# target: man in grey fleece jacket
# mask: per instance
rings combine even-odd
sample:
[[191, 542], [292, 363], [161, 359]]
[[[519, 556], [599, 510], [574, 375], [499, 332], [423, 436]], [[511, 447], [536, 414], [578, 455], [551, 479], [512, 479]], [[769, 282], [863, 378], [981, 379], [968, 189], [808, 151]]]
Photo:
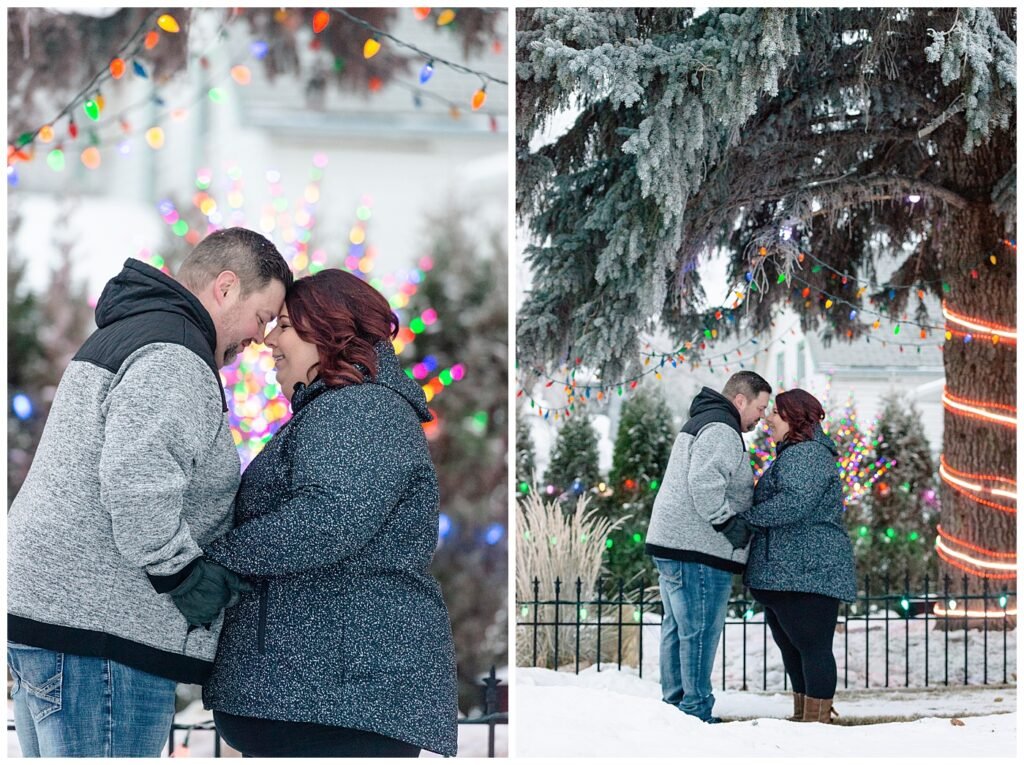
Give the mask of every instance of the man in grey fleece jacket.
[[270, 241], [254, 232], [236, 228], [215, 232], [200, 243], [184, 262], [176, 280], [133, 258], [105, 287], [96, 309], [97, 328], [74, 357], [61, 378], [31, 469], [10, 510], [8, 528], [8, 654], [16, 727], [23, 753], [28, 756], [159, 756], [174, 715], [175, 683], [202, 683], [212, 669], [224, 607], [246, 587], [235, 574], [203, 557], [202, 547], [230, 530], [240, 464], [230, 430], [220, 372], [246, 344], [263, 340], [265, 325], [276, 317], [292, 277], [287, 264]]
[[740, 514], [750, 508], [753, 494], [753, 477], [742, 433], [753, 430], [766, 411], [772, 387], [755, 372], [738, 372], [728, 380], [721, 394], [704, 387], [691, 404], [690, 417], [675, 441], [661, 486], [654, 503], [645, 546], [657, 565], [664, 614], [660, 658], [663, 700], [706, 722], [718, 722], [712, 715], [714, 700], [711, 682], [712, 665], [724, 622], [733, 574], [743, 572], [750, 534]]

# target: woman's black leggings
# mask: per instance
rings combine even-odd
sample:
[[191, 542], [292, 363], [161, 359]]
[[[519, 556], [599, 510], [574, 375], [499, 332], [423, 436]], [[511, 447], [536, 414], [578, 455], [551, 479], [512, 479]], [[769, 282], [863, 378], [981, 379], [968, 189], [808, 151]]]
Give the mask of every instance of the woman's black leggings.
[[230, 745], [248, 757], [419, 757], [420, 748], [396, 739], [367, 731], [309, 723], [259, 719], [234, 715], [214, 710], [214, 718], [219, 735]]
[[751, 595], [763, 605], [767, 623], [781, 652], [785, 669], [790, 679], [793, 691], [815, 698], [830, 699], [834, 697], [837, 681], [837, 669], [832, 647], [839, 606], [839, 599], [818, 594], [798, 592], [772, 591], [751, 588]]

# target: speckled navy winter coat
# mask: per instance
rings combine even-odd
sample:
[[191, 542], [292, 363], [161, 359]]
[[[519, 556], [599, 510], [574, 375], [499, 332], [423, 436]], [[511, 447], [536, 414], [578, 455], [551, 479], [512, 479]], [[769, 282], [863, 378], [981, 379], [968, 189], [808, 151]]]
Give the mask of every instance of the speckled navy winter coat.
[[423, 392], [402, 370], [389, 342], [377, 345], [379, 368], [377, 380], [331, 389], [321, 380], [297, 386], [292, 402], [293, 416], [244, 472], [235, 505], [236, 528], [207, 547], [206, 555], [253, 582], [256, 590], [227, 611], [212, 676], [203, 688], [205, 707], [241, 716], [349, 727], [375, 732], [445, 755], [457, 754], [457, 689], [455, 656], [449, 617], [439, 586], [428, 570], [437, 541], [439, 490], [421, 423], [430, 419]]
[[754, 529], [744, 580], [747, 587], [777, 591], [817, 593], [852, 602], [856, 597], [855, 569], [852, 545], [845, 525], [841, 477], [836, 463], [837, 451], [831, 438], [816, 425], [813, 439], [793, 444], [781, 444], [776, 458], [762, 476], [755, 489], [753, 507], [743, 515]]

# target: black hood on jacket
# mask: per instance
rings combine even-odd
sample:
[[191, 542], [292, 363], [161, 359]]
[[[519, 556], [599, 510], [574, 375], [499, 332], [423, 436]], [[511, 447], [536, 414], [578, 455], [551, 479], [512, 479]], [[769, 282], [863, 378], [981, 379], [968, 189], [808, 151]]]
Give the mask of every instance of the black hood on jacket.
[[180, 283], [154, 267], [130, 257], [125, 263], [123, 270], [105, 285], [96, 307], [96, 322], [98, 327], [102, 328], [125, 318], [151, 312], [178, 313], [197, 326], [208, 341], [211, 350], [216, 349], [216, 329], [211, 316], [195, 295]]
[[694, 399], [689, 410], [690, 418], [684, 425], [681, 432], [695, 436], [702, 428], [711, 423], [718, 422], [726, 424], [733, 428], [742, 439], [742, 432], [739, 412], [733, 404], [720, 393], [705, 386]]
[[157, 269], [135, 259], [128, 258], [122, 271], [105, 285], [97, 304], [95, 316], [98, 329], [86, 341], [76, 354], [74, 360], [92, 363], [116, 374], [127, 358], [138, 349], [152, 343], [175, 344], [188, 348], [209, 366], [221, 392], [224, 411], [228, 409], [215, 354], [217, 338], [213, 319], [195, 295], [182, 285]]

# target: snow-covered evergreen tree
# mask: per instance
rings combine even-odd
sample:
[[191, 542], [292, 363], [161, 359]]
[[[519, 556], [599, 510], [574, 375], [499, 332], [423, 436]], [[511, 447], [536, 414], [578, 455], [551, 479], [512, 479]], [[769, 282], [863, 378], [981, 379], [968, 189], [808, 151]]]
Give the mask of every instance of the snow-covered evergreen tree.
[[479, 680], [493, 664], [501, 667], [508, 662], [507, 627], [508, 593], [507, 494], [508, 438], [507, 259], [504, 234], [470, 229], [471, 212], [456, 205], [433, 217], [424, 228], [424, 243], [435, 265], [410, 300], [406, 313], [417, 317], [428, 308], [436, 309], [438, 320], [417, 334], [413, 345], [416, 355], [433, 355], [440, 370], [459, 364], [465, 367], [465, 378], [453, 382], [429, 402], [437, 418], [429, 435], [431, 455], [438, 475], [442, 511], [447, 520], [432, 568], [442, 586], [452, 622], [460, 683], [460, 708], [467, 712], [479, 703]]
[[851, 507], [851, 528], [853, 532], [858, 569], [861, 575], [869, 574], [874, 582], [871, 589], [880, 591], [887, 577], [891, 588], [902, 588], [909, 573], [911, 589], [920, 587], [926, 573], [934, 582], [938, 570], [932, 546], [938, 514], [935, 505], [936, 469], [921, 422], [921, 414], [915, 406], [897, 393], [885, 398], [883, 410], [879, 416], [874, 442], [873, 457], [886, 462], [886, 474], [874, 484], [869, 493], [857, 507]]
[[668, 463], [674, 441], [675, 431], [672, 415], [659, 388], [642, 388], [622, 406], [614, 447], [612, 469], [608, 480], [613, 493], [603, 504], [603, 512], [612, 522], [627, 518], [620, 527], [610, 534], [606, 555], [607, 569], [613, 580], [623, 578], [629, 588], [643, 578], [649, 584], [658, 581], [651, 557], [644, 552], [644, 543], [654, 501]]
[[517, 404], [516, 413], [516, 493], [521, 497], [529, 493], [530, 489], [534, 485], [536, 480], [535, 451], [528, 424], [524, 421], [522, 406]]
[[598, 448], [598, 437], [587, 414], [583, 413], [572, 416], [564, 422], [557, 435], [549, 465], [545, 474], [545, 483], [554, 487], [554, 495], [568, 494], [575, 503], [575, 497], [594, 487], [600, 479]]
[[[569, 361], [600, 372], [609, 383], [637, 370], [643, 335], [658, 326], [680, 344], [713, 329], [720, 338], [741, 329], [764, 330], [783, 305], [799, 312], [805, 332], [823, 328], [826, 339], [845, 340], [881, 330], [910, 344], [943, 340], [927, 326], [919, 341], [908, 321], [941, 326], [942, 317], [925, 315], [927, 298], [938, 298], [959, 315], [1011, 329], [1015, 324], [1015, 77], [1015, 10], [1008, 8], [762, 8], [709, 9], [695, 17], [691, 8], [521, 9], [517, 17], [517, 210], [533, 235], [526, 251], [533, 286], [518, 315], [520, 369], [551, 369]], [[954, 325], [945, 346], [946, 388], [960, 400], [991, 403], [990, 410], [1015, 406], [1015, 347], [995, 334]], [[956, 470], [1011, 478], [1015, 472], [1014, 430], [995, 419], [947, 414], [943, 450]], [[943, 529], [976, 548], [1003, 552], [1016, 549], [1014, 513], [997, 512], [943, 486]], [[737, 305], [707, 311], [697, 266], [716, 251], [728, 254]], [[948, 560], [943, 569], [959, 578], [966, 569], [974, 592], [993, 570]], [[538, 141], [554, 116], [566, 110], [574, 120], [551, 142]], [[898, 255], [895, 271], [880, 281], [877, 265]]]

